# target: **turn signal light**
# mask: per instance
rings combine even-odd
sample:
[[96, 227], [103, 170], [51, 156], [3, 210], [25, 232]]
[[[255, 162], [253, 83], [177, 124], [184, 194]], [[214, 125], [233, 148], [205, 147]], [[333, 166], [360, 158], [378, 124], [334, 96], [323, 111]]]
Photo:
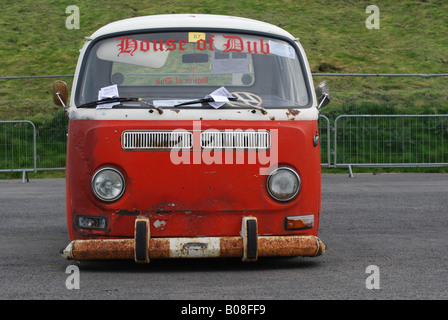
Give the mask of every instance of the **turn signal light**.
[[314, 227], [314, 215], [304, 215], [302, 216], [294, 216], [286, 217], [285, 220], [285, 230], [289, 230], [309, 229]]
[[77, 216], [78, 227], [88, 229], [95, 229], [102, 230], [106, 229], [107, 223], [107, 222], [106, 218], [102, 217], [81, 216]]

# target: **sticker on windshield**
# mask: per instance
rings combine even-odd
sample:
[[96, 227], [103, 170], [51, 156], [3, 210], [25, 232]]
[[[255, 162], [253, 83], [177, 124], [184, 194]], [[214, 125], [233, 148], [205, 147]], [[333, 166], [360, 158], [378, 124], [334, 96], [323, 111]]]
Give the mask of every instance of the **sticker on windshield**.
[[208, 84], [209, 82], [209, 78], [208, 76], [198, 77], [185, 77], [178, 75], [180, 76], [176, 76], [158, 77], [156, 80], [155, 84], [158, 85], [182, 85], [201, 84]]
[[197, 32], [189, 32], [188, 35], [188, 42], [198, 42], [199, 40], [204, 41], [206, 40], [206, 35], [205, 33]]
[[295, 58], [295, 51], [293, 47], [285, 43], [278, 42], [270, 40], [269, 41], [269, 45], [271, 52], [271, 53], [275, 54], [279, 56], [285, 57], [293, 59]]

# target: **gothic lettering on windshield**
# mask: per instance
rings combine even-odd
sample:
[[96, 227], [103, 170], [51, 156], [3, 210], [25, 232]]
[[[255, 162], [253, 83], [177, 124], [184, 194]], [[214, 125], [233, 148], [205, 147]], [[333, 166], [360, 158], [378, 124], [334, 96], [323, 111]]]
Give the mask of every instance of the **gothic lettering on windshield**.
[[[270, 46], [269, 42], [262, 38], [251, 40], [245, 40], [239, 36], [233, 35], [225, 35], [219, 36], [219, 42], [215, 43], [215, 35], [211, 35], [206, 39], [200, 38], [195, 41], [197, 50], [202, 51], [207, 50], [214, 51], [216, 47], [221, 47], [223, 52], [245, 52], [257, 54], [270, 54]], [[127, 36], [123, 37], [118, 37], [116, 46], [118, 51], [117, 55], [118, 57], [122, 54], [128, 54], [133, 56], [136, 51], [146, 52], [151, 51], [155, 52], [162, 51], [172, 51], [176, 50], [185, 51], [187, 50], [187, 45], [191, 39], [177, 39], [177, 37], [168, 39], [140, 40], [133, 39], [133, 36]]]
[[98, 89], [117, 84], [120, 96], [133, 96], [150, 97], [155, 100], [169, 99], [174, 100], [192, 100], [204, 97], [216, 88], [225, 87], [231, 92], [241, 92], [253, 94], [262, 98], [263, 106], [282, 107], [306, 106], [309, 100], [305, 80], [297, 50], [293, 43], [283, 40], [259, 34], [198, 32], [180, 32], [141, 33], [125, 34], [103, 39], [95, 43], [85, 66], [83, 93], [81, 92], [81, 104], [96, 100], [98, 96]]

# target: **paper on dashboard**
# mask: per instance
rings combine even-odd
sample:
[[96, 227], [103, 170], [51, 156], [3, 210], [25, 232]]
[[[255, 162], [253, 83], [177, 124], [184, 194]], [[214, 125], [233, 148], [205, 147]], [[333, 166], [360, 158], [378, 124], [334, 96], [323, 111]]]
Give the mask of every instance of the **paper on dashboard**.
[[[119, 97], [119, 94], [117, 84], [101, 88], [98, 93], [98, 100], [101, 100], [107, 98]], [[96, 109], [109, 109], [113, 107], [115, 105], [120, 104], [120, 102], [115, 102], [113, 103], [97, 105]]]
[[233, 96], [230, 93], [225, 87], [221, 87], [213, 92], [205, 97], [207, 98], [211, 97], [214, 101], [215, 102], [208, 102], [212, 107], [216, 109], [219, 108], [229, 101], [228, 97], [229, 98]]

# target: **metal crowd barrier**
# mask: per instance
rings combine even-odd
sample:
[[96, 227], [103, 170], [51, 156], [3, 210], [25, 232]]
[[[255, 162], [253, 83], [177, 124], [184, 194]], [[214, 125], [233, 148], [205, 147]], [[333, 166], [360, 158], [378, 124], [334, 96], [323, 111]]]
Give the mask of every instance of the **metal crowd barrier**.
[[28, 179], [28, 172], [36, 172], [36, 163], [37, 159], [36, 150], [36, 127], [31, 121], [25, 120], [18, 120], [14, 121], [0, 121], [0, 172], [23, 172], [22, 180]]
[[352, 167], [368, 167], [385, 168], [412, 167], [416, 168], [425, 167], [448, 167], [448, 115], [341, 115], [334, 120], [334, 167], [345, 167], [349, 169], [352, 177]]
[[[351, 177], [353, 175], [352, 168], [357, 167], [385, 168], [412, 167], [416, 168], [425, 167], [448, 167], [448, 115], [342, 115], [336, 118], [332, 127], [329, 119], [325, 115], [320, 115], [319, 122], [321, 153], [321, 166], [328, 168], [348, 168]], [[28, 179], [28, 172], [34, 172], [44, 170], [65, 170], [62, 159], [65, 155], [65, 142], [60, 138], [66, 134], [65, 130], [57, 129], [50, 131], [37, 132], [35, 125], [31, 121], [25, 120], [0, 121], [0, 172], [23, 172], [23, 180]], [[38, 134], [43, 145], [37, 155], [36, 137]], [[54, 150], [52, 155], [47, 154], [47, 150]], [[51, 158], [60, 158], [53, 161]], [[39, 159], [39, 168], [37, 163]]]

